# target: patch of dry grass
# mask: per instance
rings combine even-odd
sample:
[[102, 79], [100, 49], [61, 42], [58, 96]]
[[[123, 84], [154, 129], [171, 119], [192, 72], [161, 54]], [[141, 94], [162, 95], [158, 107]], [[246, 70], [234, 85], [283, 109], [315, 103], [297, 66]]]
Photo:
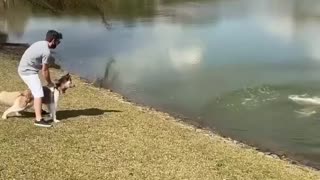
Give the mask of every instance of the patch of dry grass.
[[[62, 121], [51, 128], [40, 128], [33, 125], [33, 113], [26, 113], [27, 117], [16, 118], [12, 117], [7, 120], [0, 120], [0, 179], [202, 179], [296, 179], [320, 179], [320, 175], [317, 171], [292, 165], [287, 162], [266, 157], [251, 149], [246, 149], [225, 142], [220, 136], [207, 136], [190, 128], [182, 126], [171, 118], [166, 118], [158, 113], [149, 112], [131, 104], [122, 102], [115, 94], [95, 88], [83, 82], [78, 78], [73, 78], [77, 88], [69, 90], [60, 102], [60, 110], [57, 115]], [[19, 90], [27, 88], [18, 77], [16, 70], [19, 56], [0, 53], [0, 90]], [[4, 106], [0, 106], [0, 111], [6, 110]]]

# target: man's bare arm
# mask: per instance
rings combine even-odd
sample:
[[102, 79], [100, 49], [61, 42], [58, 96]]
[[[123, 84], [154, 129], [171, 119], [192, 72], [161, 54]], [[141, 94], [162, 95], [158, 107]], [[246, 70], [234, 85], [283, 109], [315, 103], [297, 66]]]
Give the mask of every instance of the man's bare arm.
[[53, 84], [50, 77], [49, 64], [43, 64], [42, 70], [42, 74], [44, 78], [50, 86], [51, 85]]

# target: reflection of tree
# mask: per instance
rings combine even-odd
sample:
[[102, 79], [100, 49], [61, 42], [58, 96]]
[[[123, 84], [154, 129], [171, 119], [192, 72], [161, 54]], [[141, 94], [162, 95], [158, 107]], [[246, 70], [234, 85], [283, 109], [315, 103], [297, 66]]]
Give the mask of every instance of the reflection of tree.
[[12, 5], [14, 5], [15, 1], [16, 0], [3, 0], [3, 8], [6, 9], [10, 7]]
[[80, 1], [82, 0], [76, 1], [70, 1], [60, 0], [56, 1], [44, 0], [27, 0], [31, 5], [45, 10], [49, 10], [51, 12], [55, 14], [67, 14], [78, 10], [79, 9], [87, 9], [81, 13], [87, 13], [88, 11], [92, 11], [93, 12], [87, 14], [89, 15], [93, 13], [94, 14], [100, 16], [101, 19], [103, 24], [104, 24], [107, 29], [110, 29], [111, 25], [107, 20], [104, 10], [100, 8], [102, 4], [97, 2], [97, 0], [87, 1]]
[[114, 67], [115, 59], [112, 58], [112, 59], [107, 62], [104, 74], [105, 75], [101, 78], [99, 78], [95, 79], [94, 84], [95, 86], [107, 88], [107, 89], [111, 87], [115, 82], [118, 76], [118, 72], [113, 72], [112, 74], [111, 68]]
[[102, 22], [107, 29], [110, 29], [111, 28], [111, 24], [107, 21], [105, 13], [103, 10], [101, 10], [97, 4], [92, 4], [92, 8], [96, 10], [99, 15], [100, 15]]
[[0, 44], [3, 43], [7, 42], [8, 36], [6, 33], [0, 32]]
[[4, 0], [3, 1], [3, 8], [6, 9], [7, 9], [8, 5], [8, 1]]
[[[178, 4], [190, 2], [196, 2], [193, 0], [162, 0], [162, 2], [161, 0], [162, 4], [168, 5], [171, 4]], [[213, 0], [197, 0], [197, 2], [202, 2], [211, 1]]]
[[[43, 8], [43, 9], [51, 11], [53, 13], [59, 13], [60, 11], [60, 9], [53, 6], [45, 1], [39, 0], [27, 0], [31, 5], [39, 7], [39, 8]], [[58, 2], [60, 2], [59, 0]]]
[[[160, 1], [158, 0], [5, 0], [8, 2], [12, 2], [8, 8], [8, 12], [10, 12], [15, 20], [13, 21], [19, 21], [19, 17], [21, 19], [19, 23], [14, 23], [15, 25], [19, 24], [24, 27], [23, 22], [25, 22], [31, 12], [35, 15], [42, 15], [50, 13], [56, 15], [87, 16], [85, 17], [94, 18], [99, 17], [108, 30], [111, 26], [109, 19], [119, 20], [124, 22], [129, 25], [135, 24], [135, 22], [141, 18], [147, 18], [150, 20], [157, 15], [158, 6], [161, 4], [170, 4], [175, 3], [177, 4], [187, 2], [191, 0], [171, 0], [170, 2], [165, 0]], [[2, 8], [0, 6], [0, 16], [2, 16], [1, 13]], [[15, 29], [22, 29], [20, 26]], [[200, 0], [203, 1], [209, 1], [207, 0]]]
[[91, 1], [85, 0], [27, 0], [33, 9], [36, 9], [39, 13], [42, 11], [48, 11], [54, 14], [59, 15], [80, 15], [80, 16], [84, 15], [87, 17], [95, 17], [97, 16], [101, 18], [102, 22], [108, 30], [112, 26], [107, 19], [119, 19], [126, 22], [130, 23], [135, 22], [137, 18], [153, 17], [156, 13], [156, 0], [147, 0], [149, 1], [141, 0], [89, 0]]
[[26, 2], [24, 1], [10, 0], [5, 0], [7, 1], [2, 1], [6, 4], [2, 7], [0, 7], [0, 21], [2, 21], [4, 27], [0, 27], [0, 29], [6, 33], [14, 34], [15, 35], [19, 37], [23, 34], [28, 20], [30, 16], [30, 10], [27, 5], [26, 7]]

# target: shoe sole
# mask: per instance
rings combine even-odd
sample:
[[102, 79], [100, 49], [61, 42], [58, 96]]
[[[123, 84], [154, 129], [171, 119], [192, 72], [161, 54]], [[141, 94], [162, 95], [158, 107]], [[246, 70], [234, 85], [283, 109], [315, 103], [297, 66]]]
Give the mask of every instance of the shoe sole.
[[40, 127], [47, 127], [48, 128], [54, 126], [52, 125], [36, 124], [36, 123], [33, 125]]

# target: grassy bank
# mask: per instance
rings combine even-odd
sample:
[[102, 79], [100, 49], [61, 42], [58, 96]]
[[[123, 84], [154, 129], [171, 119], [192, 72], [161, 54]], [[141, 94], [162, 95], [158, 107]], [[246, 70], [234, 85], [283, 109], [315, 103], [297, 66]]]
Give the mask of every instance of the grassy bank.
[[[105, 90], [100, 90], [79, 80], [79, 78], [74, 78], [75, 88], [67, 92], [60, 102], [60, 109], [56, 116], [63, 121], [50, 129], [34, 127], [33, 122], [33, 113], [25, 113], [25, 117], [13, 117], [6, 120], [0, 120], [0, 179], [202, 179], [300, 179], [320, 179], [319, 172], [306, 168], [293, 165], [281, 160], [270, 158], [254, 150], [241, 148], [237, 145], [227, 142], [218, 136], [209, 136], [202, 132], [176, 122], [171, 118], [160, 113], [150, 111], [123, 101], [116, 95]], [[19, 54], [4, 53], [0, 49], [0, 90], [19, 90], [27, 88], [18, 77], [16, 70]], [[0, 106], [0, 111], [6, 110], [4, 106]], [[54, 70], [55, 77], [60, 73]]]

